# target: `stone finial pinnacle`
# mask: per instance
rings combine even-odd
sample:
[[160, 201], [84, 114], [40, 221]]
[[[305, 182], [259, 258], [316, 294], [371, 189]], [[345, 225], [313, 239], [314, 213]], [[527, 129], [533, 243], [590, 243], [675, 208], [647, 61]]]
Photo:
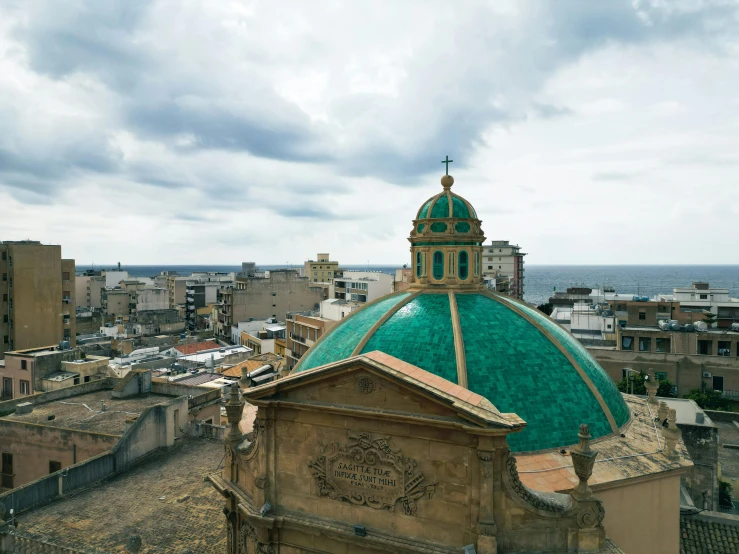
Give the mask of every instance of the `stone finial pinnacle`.
[[654, 405], [658, 404], [656, 397], [659, 386], [654, 370], [650, 367], [648, 370], [648, 378], [645, 383], [645, 387], [647, 392], [648, 398], [648, 403]]
[[591, 437], [588, 424], [581, 424], [578, 436], [580, 440], [578, 446], [571, 450], [570, 453], [576, 475], [578, 476], [579, 482], [573, 489], [572, 496], [579, 500], [584, 500], [592, 497], [592, 492], [588, 484], [588, 481], [592, 474], [593, 467], [598, 453], [590, 448], [590, 441]]
[[226, 438], [227, 441], [232, 442], [240, 442], [242, 439], [242, 434], [239, 427], [245, 403], [240, 397], [239, 386], [237, 382], [231, 384], [229, 399], [225, 406], [227, 414], [227, 418], [231, 428]]

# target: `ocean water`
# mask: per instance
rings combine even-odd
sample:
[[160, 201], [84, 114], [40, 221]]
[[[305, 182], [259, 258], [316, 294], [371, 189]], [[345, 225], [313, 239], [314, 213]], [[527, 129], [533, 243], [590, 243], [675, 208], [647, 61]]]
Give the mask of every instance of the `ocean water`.
[[[554, 289], [562, 291], [569, 287], [584, 286], [593, 288], [612, 287], [619, 293], [636, 294], [643, 296], [651, 296], [658, 293], [671, 293], [673, 288], [687, 286], [696, 281], [707, 281], [714, 288], [727, 288], [734, 297], [739, 296], [739, 265], [619, 265], [600, 266], [570, 265], [532, 265], [526, 264], [525, 269], [524, 299], [533, 304], [539, 304], [547, 301]], [[200, 265], [132, 265], [121, 267], [127, 270], [132, 277], [152, 277], [163, 271], [176, 271], [184, 276], [200, 271], [237, 272], [241, 270], [241, 265], [204, 266]], [[347, 265], [342, 267], [346, 269], [380, 271], [394, 275], [396, 269], [402, 266], [390, 265]], [[271, 270], [275, 269], [298, 268], [303, 266], [269, 265], [259, 265], [261, 269]], [[79, 272], [89, 267], [78, 267]]]

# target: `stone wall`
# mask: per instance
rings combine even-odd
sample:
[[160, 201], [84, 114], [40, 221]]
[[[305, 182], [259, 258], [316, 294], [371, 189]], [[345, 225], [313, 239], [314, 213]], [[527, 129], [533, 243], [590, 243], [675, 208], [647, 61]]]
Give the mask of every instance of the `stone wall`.
[[[687, 425], [678, 425], [682, 432], [682, 438], [694, 463], [693, 467], [684, 477], [684, 483], [696, 507], [700, 509], [718, 510], [718, 429], [714, 427]], [[703, 499], [704, 490], [707, 495], [705, 506]]]
[[[187, 398], [179, 398], [146, 408], [122, 437], [112, 436], [115, 442], [103, 452], [90, 458], [51, 474], [46, 475], [0, 495], [0, 503], [19, 512], [48, 502], [60, 495], [67, 494], [91, 485], [118, 472], [124, 471], [147, 455], [161, 448], [171, 447], [177, 437], [189, 432], [189, 425], [187, 421]], [[27, 428], [32, 426], [27, 424], [20, 424]], [[77, 432], [81, 434], [94, 435], [90, 433]]]
[[63, 468], [110, 450], [118, 441], [119, 436], [83, 431], [71, 430], [54, 427], [19, 422], [0, 417], [0, 442], [3, 451], [13, 455], [14, 465], [14, 486], [17, 487], [49, 474], [50, 470], [50, 461], [60, 462]]

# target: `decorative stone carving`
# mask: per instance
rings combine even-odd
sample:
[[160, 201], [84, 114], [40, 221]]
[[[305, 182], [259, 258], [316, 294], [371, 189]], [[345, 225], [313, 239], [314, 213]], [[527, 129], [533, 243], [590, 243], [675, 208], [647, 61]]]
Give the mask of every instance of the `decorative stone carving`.
[[229, 401], [225, 405], [228, 421], [231, 427], [226, 438], [227, 442], [232, 443], [239, 443], [242, 439], [242, 434], [239, 428], [245, 403], [240, 397], [239, 385], [235, 382], [231, 386]]
[[658, 403], [656, 396], [659, 386], [659, 384], [656, 378], [654, 370], [650, 367], [648, 370], [648, 378], [645, 383], [645, 387], [647, 392], [648, 398], [648, 403], [653, 405], [657, 405]]
[[362, 376], [358, 381], [358, 388], [360, 392], [367, 394], [374, 392], [375, 385], [372, 379], [367, 376]]
[[395, 510], [396, 503], [400, 501], [406, 515], [416, 515], [417, 511], [416, 501], [426, 495], [430, 498], [435, 490], [435, 483], [428, 483], [423, 474], [417, 471], [415, 460], [403, 456], [399, 450], [393, 451], [389, 445], [389, 438], [384, 436], [374, 436], [369, 433], [349, 433], [349, 443], [345, 444], [336, 442], [322, 447], [321, 456], [314, 461], [310, 461], [308, 465], [318, 486], [320, 495], [358, 505], [365, 505], [375, 509], [387, 509], [391, 512]]
[[494, 453], [490, 451], [477, 451], [477, 456], [481, 461], [482, 475], [485, 477], [491, 477], [493, 474], [493, 467], [492, 462]]
[[678, 456], [678, 453], [676, 448], [678, 439], [681, 433], [676, 424], [676, 409], [669, 409], [667, 420], [668, 426], [662, 428], [665, 443], [664, 452], [667, 457], [674, 458]]
[[[563, 512], [569, 508], [569, 504], [557, 502], [550, 498], [544, 497], [542, 493], [537, 493], [527, 488], [520, 480], [517, 469], [517, 464], [515, 456], [509, 454], [506, 461], [506, 468], [512, 488], [519, 497], [534, 508], [545, 511], [556, 513]], [[567, 498], [565, 495], [559, 495]]]
[[238, 554], [250, 554], [248, 544], [251, 543], [253, 547], [251, 551], [257, 554], [275, 554], [275, 549], [270, 545], [260, 542], [255, 529], [248, 521], [242, 520], [241, 525], [241, 529], [239, 535], [239, 549]]
[[576, 520], [579, 528], [583, 529], [588, 528], [594, 528], [600, 526], [605, 516], [605, 511], [600, 500], [593, 500], [583, 503], [585, 506], [578, 514]]
[[592, 491], [588, 485], [588, 481], [591, 475], [597, 453], [590, 448], [589, 442], [591, 437], [588, 425], [580, 424], [580, 432], [578, 436], [580, 440], [579, 445], [570, 452], [575, 472], [580, 482], [573, 489], [572, 496], [580, 500], [584, 500], [592, 497]]
[[667, 403], [664, 401], [660, 401], [657, 415], [660, 424], [666, 420], [669, 413], [669, 409]]
[[244, 461], [248, 461], [255, 457], [266, 430], [266, 420], [259, 418], [255, 419], [252, 432], [246, 435], [246, 439], [242, 445], [239, 445], [238, 450], [242, 456]]

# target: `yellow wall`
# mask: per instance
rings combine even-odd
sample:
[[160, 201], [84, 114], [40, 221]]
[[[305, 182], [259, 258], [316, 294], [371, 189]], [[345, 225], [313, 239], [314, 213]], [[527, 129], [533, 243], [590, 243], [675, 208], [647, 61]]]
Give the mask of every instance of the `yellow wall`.
[[607, 536], [621, 549], [628, 554], [675, 554], [679, 553], [680, 514], [679, 509], [680, 475], [666, 477], [601, 491], [596, 491], [595, 495], [603, 501], [606, 514], [604, 522]]

